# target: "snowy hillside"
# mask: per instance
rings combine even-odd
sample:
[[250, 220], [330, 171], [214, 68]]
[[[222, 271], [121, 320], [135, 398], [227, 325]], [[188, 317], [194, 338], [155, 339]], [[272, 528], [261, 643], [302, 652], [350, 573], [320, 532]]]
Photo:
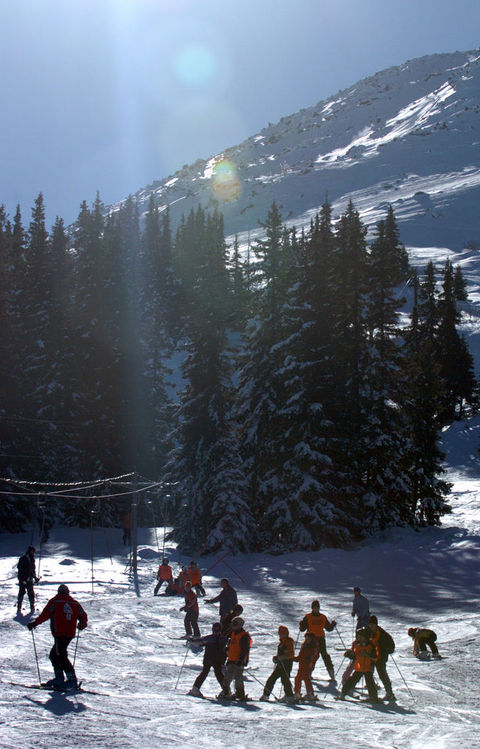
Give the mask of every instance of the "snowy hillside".
[[[288, 706], [274, 703], [223, 704], [186, 696], [201, 667], [201, 656], [193, 654], [178, 637], [183, 634], [181, 599], [152, 596], [154, 575], [161, 553], [163, 529], [142, 531], [137, 587], [130, 575], [120, 530], [89, 530], [56, 529], [43, 551], [38, 599], [40, 608], [64, 581], [89, 612], [90, 626], [80, 635], [76, 666], [85, 688], [102, 694], [65, 695], [10, 685], [9, 681], [32, 685], [38, 681], [31, 635], [26, 628], [27, 619], [15, 619], [16, 561], [32, 538], [29, 534], [1, 537], [0, 642], [0, 747], [7, 749], [53, 749], [153, 747], [259, 749], [301, 749], [321, 743], [335, 749], [353, 746], [363, 749], [441, 749], [455, 745], [459, 749], [480, 747], [478, 734], [480, 701], [479, 622], [480, 483], [478, 473], [479, 418], [468, 426], [457, 424], [445, 433], [450, 478], [454, 481], [452, 501], [454, 512], [442, 527], [422, 531], [394, 530], [373, 545], [353, 551], [329, 550], [280, 556], [256, 555], [229, 557], [212, 568], [204, 581], [209, 595], [218, 591], [218, 578], [226, 574], [237, 589], [253, 644], [247, 686], [248, 694], [257, 699], [272, 668], [278, 624], [286, 624], [296, 639], [299, 621], [315, 596], [320, 598], [322, 610], [338, 621], [338, 632], [327, 634], [328, 647], [339, 675], [345, 666], [342, 641], [348, 644], [352, 633], [351, 605], [353, 585], [360, 584], [381, 624], [393, 635], [397, 647], [388, 667], [398, 703], [375, 707], [336, 701], [320, 662], [314, 671], [314, 687], [320, 701], [313, 705]], [[436, 630], [443, 660], [421, 662], [412, 657], [408, 626], [429, 625]], [[47, 655], [52, 641], [46, 624], [34, 630], [42, 680], [52, 675]], [[217, 607], [200, 604], [201, 633], [210, 631]], [[212, 674], [203, 685], [204, 694], [212, 698], [219, 690]], [[183, 561], [174, 548], [167, 547], [174, 566]], [[204, 571], [216, 562], [214, 558], [199, 560]], [[93, 541], [94, 562], [89, 561]]]
[[364, 221], [371, 224], [383, 217], [387, 204], [392, 203], [398, 220], [403, 242], [417, 246], [447, 246], [456, 251], [471, 243], [480, 244], [478, 209], [480, 197], [480, 52], [473, 52], [433, 55], [409, 61], [401, 66], [382, 71], [319, 103], [268, 126], [244, 142], [206, 160], [201, 159], [173, 175], [138, 192], [136, 198], [145, 210], [152, 193], [161, 207], [169, 206], [174, 224], [200, 202], [210, 210], [217, 205], [224, 214], [227, 234], [255, 231], [274, 199], [282, 206], [284, 219], [299, 226], [307, 223], [323, 202], [327, 192], [337, 216], [352, 198]]

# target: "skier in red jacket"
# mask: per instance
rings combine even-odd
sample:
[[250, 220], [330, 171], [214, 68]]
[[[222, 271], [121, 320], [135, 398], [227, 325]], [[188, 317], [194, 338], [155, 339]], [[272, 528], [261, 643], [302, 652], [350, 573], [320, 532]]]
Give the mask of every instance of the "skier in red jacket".
[[73, 689], [77, 687], [77, 681], [74, 668], [68, 657], [67, 648], [76, 633], [78, 621], [78, 629], [82, 630], [87, 626], [88, 620], [87, 614], [79, 603], [69, 595], [69, 589], [64, 583], [58, 587], [57, 595], [49, 601], [39, 616], [27, 625], [30, 631], [43, 622], [50, 620], [51, 631], [54, 638], [54, 644], [50, 652], [49, 656], [56, 677], [46, 684], [58, 689], [66, 688]]

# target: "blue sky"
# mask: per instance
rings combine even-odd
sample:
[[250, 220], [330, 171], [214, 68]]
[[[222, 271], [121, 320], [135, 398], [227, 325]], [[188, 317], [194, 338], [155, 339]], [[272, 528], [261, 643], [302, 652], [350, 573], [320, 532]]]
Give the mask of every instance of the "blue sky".
[[97, 189], [105, 203], [113, 202], [199, 158], [207, 158], [259, 131], [263, 126], [322, 99], [379, 70], [421, 55], [477, 48], [480, 44], [480, 3], [476, 0], [201, 0], [0, 0], [0, 199], [11, 216], [20, 202], [25, 225], [29, 223], [33, 202], [39, 191], [43, 191], [50, 225], [58, 214], [68, 223], [76, 218], [81, 201], [93, 202]]

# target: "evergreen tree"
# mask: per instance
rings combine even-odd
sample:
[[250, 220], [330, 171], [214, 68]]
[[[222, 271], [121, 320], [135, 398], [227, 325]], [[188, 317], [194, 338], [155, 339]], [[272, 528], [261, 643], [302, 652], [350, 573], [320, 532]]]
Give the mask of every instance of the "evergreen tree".
[[182, 548], [191, 551], [214, 550], [222, 546], [232, 550], [249, 550], [253, 529], [251, 515], [245, 500], [245, 488], [235, 430], [229, 416], [231, 397], [231, 382], [228, 358], [226, 354], [226, 331], [228, 315], [228, 280], [225, 242], [223, 234], [223, 221], [218, 214], [206, 215], [202, 212], [192, 213], [177, 233], [176, 252], [178, 257], [185, 258], [189, 252], [196, 265], [183, 275], [190, 299], [191, 315], [186, 329], [188, 334], [187, 356], [182, 367], [186, 384], [179, 407], [176, 447], [172, 454], [169, 476], [172, 482], [177, 482], [177, 491], [182, 500], [173, 534]]

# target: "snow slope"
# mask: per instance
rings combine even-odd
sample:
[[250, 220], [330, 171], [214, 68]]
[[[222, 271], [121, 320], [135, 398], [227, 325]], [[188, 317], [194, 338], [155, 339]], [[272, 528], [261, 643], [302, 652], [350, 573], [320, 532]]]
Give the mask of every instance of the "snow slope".
[[[218, 578], [228, 576], [238, 591], [248, 629], [253, 639], [247, 692], [258, 698], [272, 667], [278, 624], [286, 624], [295, 638], [299, 621], [315, 596], [320, 598], [322, 610], [338, 621], [338, 631], [326, 635], [336, 670], [344, 668], [342, 645], [351, 639], [352, 621], [350, 614], [353, 585], [360, 584], [379, 620], [395, 637], [396, 649], [389, 671], [399, 703], [375, 708], [360, 704], [336, 702], [328, 688], [323, 665], [318, 664], [313, 675], [319, 704], [297, 707], [260, 703], [226, 705], [185, 696], [201, 667], [201, 656], [186, 650], [183, 640], [175, 639], [183, 633], [179, 598], [152, 597], [155, 569], [161, 554], [163, 529], [142, 529], [138, 581], [131, 579], [120, 530], [55, 529], [42, 554], [38, 602], [40, 608], [64, 581], [89, 612], [90, 624], [80, 636], [76, 666], [85, 687], [105, 694], [61, 695], [9, 685], [10, 680], [29, 685], [37, 681], [32, 639], [23, 620], [15, 620], [16, 560], [33, 538], [30, 534], [1, 536], [0, 641], [0, 746], [10, 749], [82, 749], [150, 746], [249, 749], [303, 749], [320, 743], [332, 748], [431, 749], [480, 747], [480, 705], [479, 624], [480, 481], [478, 467], [479, 419], [455, 425], [445, 432], [449, 477], [454, 483], [452, 498], [453, 513], [441, 527], [421, 531], [395, 529], [371, 545], [349, 551], [333, 550], [277, 556], [253, 555], [225, 558], [205, 578], [208, 595], [218, 591]], [[408, 626], [431, 625], [437, 632], [442, 661], [421, 662], [412, 657]], [[42, 680], [52, 675], [47, 658], [52, 639], [46, 624], [34, 630]], [[200, 622], [202, 633], [210, 631], [217, 607], [201, 604]], [[214, 696], [219, 689], [211, 674], [202, 688], [205, 695]], [[168, 554], [175, 564], [186, 561], [167, 545]], [[216, 562], [213, 557], [199, 560], [204, 570]], [[90, 554], [92, 541], [94, 554], [93, 581]]]
[[264, 220], [273, 199], [282, 207], [284, 219], [298, 227], [304, 226], [320, 207], [327, 193], [333, 207], [333, 215], [338, 216], [352, 198], [364, 221], [371, 225], [384, 215], [388, 203], [393, 205], [400, 227], [402, 242], [419, 246], [447, 246], [457, 251], [470, 243], [480, 246], [478, 207], [480, 196], [480, 50], [427, 56], [408, 61], [403, 65], [384, 70], [318, 103], [267, 126], [259, 133], [221, 153], [185, 166], [182, 170], [137, 192], [135, 196], [141, 208], [146, 211], [152, 193], [161, 209], [169, 205], [173, 225], [200, 202], [209, 210], [218, 207], [224, 215], [227, 234], [240, 233], [244, 242], [249, 232], [256, 232], [259, 220]]

